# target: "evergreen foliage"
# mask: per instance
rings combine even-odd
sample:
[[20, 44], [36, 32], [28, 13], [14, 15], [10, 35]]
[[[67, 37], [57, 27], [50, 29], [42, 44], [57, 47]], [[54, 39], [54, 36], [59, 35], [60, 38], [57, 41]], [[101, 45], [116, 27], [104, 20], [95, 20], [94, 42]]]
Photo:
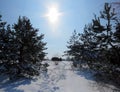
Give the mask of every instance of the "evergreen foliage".
[[28, 77], [32, 77], [34, 75], [38, 75], [42, 65], [41, 63], [44, 58], [44, 57], [46, 53], [44, 52], [46, 43], [43, 42], [44, 35], [42, 34], [38, 36], [38, 32], [39, 30], [32, 27], [32, 26], [29, 19], [26, 17], [19, 17], [18, 21], [19, 22], [13, 25], [13, 27], [12, 31], [9, 24], [6, 28], [5, 26], [6, 22], [0, 22], [0, 71], [9, 75], [10, 79], [16, 78], [22, 76]]
[[[119, 85], [120, 85], [120, 82], [118, 82], [120, 79], [120, 56], [119, 58], [120, 54], [120, 22], [118, 18], [117, 19], [116, 14], [114, 8], [113, 10], [110, 4], [106, 3], [105, 2], [104, 9], [104, 10], [100, 12], [100, 17], [97, 17], [95, 14], [95, 17], [90, 24], [86, 25], [84, 29], [84, 32], [81, 34], [74, 32], [74, 33], [70, 39], [70, 40], [67, 47], [70, 50], [66, 51], [68, 55], [75, 58], [77, 62], [82, 62], [80, 61], [87, 63], [90, 69], [94, 70], [96, 73], [101, 75], [105, 77], [105, 76], [109, 78], [108, 79], [112, 80], [111, 79]], [[79, 63], [77, 64], [81, 64], [83, 63]], [[115, 79], [117, 80], [114, 80]]]

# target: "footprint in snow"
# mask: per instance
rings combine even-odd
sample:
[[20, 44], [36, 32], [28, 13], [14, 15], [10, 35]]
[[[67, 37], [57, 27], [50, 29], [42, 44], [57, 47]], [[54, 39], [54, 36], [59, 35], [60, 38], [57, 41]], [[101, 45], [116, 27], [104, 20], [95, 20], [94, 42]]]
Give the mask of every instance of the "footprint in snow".
[[59, 87], [53, 87], [54, 90], [59, 90]]

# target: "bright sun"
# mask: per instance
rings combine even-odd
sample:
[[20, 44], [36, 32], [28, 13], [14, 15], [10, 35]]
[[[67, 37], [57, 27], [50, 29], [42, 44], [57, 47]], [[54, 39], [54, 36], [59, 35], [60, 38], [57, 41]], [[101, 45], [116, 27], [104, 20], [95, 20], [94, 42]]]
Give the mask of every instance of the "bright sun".
[[46, 16], [51, 23], [57, 23], [57, 22], [59, 18], [59, 17], [63, 14], [59, 12], [57, 8], [58, 7], [53, 6], [51, 7], [50, 7], [47, 14], [46, 15]]

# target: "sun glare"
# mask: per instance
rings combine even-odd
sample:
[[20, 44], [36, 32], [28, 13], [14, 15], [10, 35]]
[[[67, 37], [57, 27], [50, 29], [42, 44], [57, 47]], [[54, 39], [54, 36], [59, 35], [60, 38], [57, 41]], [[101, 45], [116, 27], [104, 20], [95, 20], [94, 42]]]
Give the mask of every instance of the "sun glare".
[[48, 9], [48, 14], [47, 12], [46, 16], [50, 22], [55, 24], [56, 23], [58, 22], [59, 18], [62, 14], [63, 13], [60, 13], [57, 7], [53, 6]]

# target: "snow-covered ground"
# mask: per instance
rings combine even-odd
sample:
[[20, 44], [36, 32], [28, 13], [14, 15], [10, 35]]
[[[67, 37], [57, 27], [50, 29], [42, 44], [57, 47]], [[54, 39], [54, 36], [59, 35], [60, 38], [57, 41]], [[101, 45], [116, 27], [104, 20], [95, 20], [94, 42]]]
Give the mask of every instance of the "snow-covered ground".
[[32, 80], [28, 79], [20, 80], [13, 82], [7, 80], [3, 80], [6, 78], [4, 77], [0, 78], [0, 92], [99, 92], [96, 88], [92, 86], [92, 82], [93, 84], [94, 82], [92, 78], [92, 75], [88, 72], [73, 71], [71, 67], [71, 62], [65, 61], [60, 62], [58, 65], [55, 65], [54, 62], [50, 61], [48, 61], [48, 62], [50, 66], [48, 68], [48, 73], [46, 74], [47, 73], [42, 73], [39, 77]]

